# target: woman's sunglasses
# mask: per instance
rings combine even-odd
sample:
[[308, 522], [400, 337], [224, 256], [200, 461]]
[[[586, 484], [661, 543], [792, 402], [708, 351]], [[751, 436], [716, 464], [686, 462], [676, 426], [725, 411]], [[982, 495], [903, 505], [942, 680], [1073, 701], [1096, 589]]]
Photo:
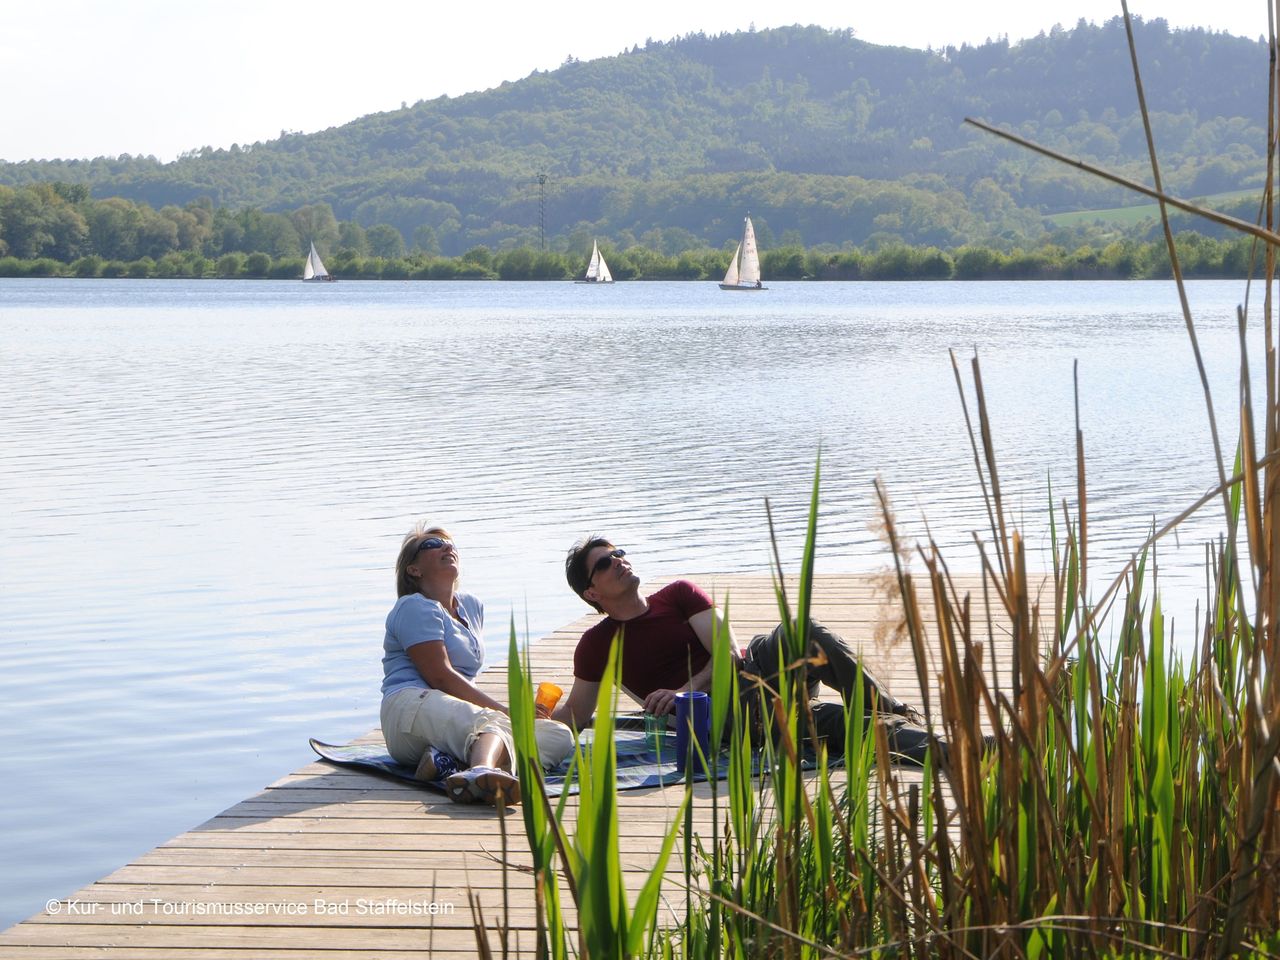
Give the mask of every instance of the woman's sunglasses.
[[453, 543], [449, 540], [434, 536], [431, 536], [421, 541], [414, 552], [415, 557], [423, 551], [437, 549], [443, 547], [452, 547], [456, 550]]
[[591, 568], [587, 583], [590, 585], [595, 576], [609, 568], [611, 566], [614, 559], [625, 557], [626, 551], [620, 548], [616, 548], [609, 553], [598, 558]]

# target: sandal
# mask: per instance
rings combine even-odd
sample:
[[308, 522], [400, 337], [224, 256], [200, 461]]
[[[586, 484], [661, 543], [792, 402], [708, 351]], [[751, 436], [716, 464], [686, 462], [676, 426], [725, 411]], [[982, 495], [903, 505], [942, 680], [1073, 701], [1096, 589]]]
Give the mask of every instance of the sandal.
[[450, 775], [445, 781], [446, 791], [453, 802], [468, 804], [481, 802], [496, 806], [500, 796], [506, 806], [520, 802], [520, 788], [518, 779], [506, 771], [486, 766], [474, 766]]

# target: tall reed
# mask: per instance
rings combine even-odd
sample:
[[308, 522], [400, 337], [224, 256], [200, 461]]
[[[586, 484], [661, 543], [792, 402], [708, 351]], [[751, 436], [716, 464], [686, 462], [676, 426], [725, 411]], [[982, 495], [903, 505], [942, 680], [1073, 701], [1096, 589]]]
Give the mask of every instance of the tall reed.
[[[1280, 388], [1271, 300], [1276, 248], [1269, 167], [1266, 208], [1247, 232], [1265, 244], [1262, 349], [1267, 373], [1258, 429], [1248, 353], [1247, 304], [1241, 311], [1238, 452], [1230, 475], [1215, 444], [1211, 493], [1136, 545], [1133, 559], [1100, 591], [1090, 566], [1084, 435], [1077, 412], [1075, 503], [1048, 504], [1054, 566], [1051, 577], [1029, 570], [1024, 541], [1006, 511], [980, 366], [974, 357], [968, 379], [954, 366], [991, 529], [978, 547], [981, 590], [963, 593], [935, 542], [915, 548], [922, 571], [912, 570], [884, 490], [876, 484], [893, 559], [900, 614], [924, 691], [936, 678], [939, 697], [924, 700], [928, 724], [947, 747], [932, 751], [919, 778], [893, 766], [883, 725], [863, 722], [865, 703], [846, 704], [847, 739], [842, 757], [829, 758], [820, 747], [805, 769], [807, 634], [817, 542], [819, 472], [815, 470], [808, 531], [795, 596], [786, 594], [779, 559], [776, 592], [787, 635], [781, 679], [773, 689], [734, 669], [726, 635], [716, 636], [713, 697], [716, 740], [726, 727], [726, 785], [711, 790], [712, 837], [686, 835], [682, 883], [689, 906], [681, 923], [660, 927], [654, 907], [683, 816], [674, 817], [655, 870], [632, 908], [621, 889], [611, 738], [613, 682], [602, 685], [595, 747], [576, 760], [582, 800], [573, 839], [544, 795], [533, 752], [530, 681], [512, 643], [510, 682], [528, 839], [534, 852], [540, 956], [625, 957], [1010, 957], [1280, 957], [1280, 446]], [[1160, 540], [1191, 513], [1221, 501], [1224, 533], [1207, 551], [1205, 612], [1191, 656], [1173, 654], [1151, 560]], [[776, 734], [752, 751], [752, 711], [771, 717]], [[1151, 142], [1155, 196], [1174, 207], [1196, 208], [1164, 192]], [[578, 911], [571, 925], [559, 900], [558, 869]], [[996, 643], [1011, 646], [1011, 663], [990, 662]], [[1194, 347], [1196, 328], [1184, 295], [1184, 319]], [[1172, 234], [1167, 233], [1175, 276], [1181, 284]], [[686, 785], [681, 815], [694, 800]]]

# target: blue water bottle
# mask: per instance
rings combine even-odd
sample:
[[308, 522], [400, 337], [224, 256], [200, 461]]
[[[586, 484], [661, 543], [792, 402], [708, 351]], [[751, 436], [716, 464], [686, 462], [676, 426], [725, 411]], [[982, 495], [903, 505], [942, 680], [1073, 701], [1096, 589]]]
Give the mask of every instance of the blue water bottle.
[[[712, 761], [710, 746], [711, 719], [710, 714], [710, 699], [707, 693], [699, 691], [687, 691], [676, 694], [676, 757], [677, 771], [683, 775], [691, 746], [689, 736], [691, 725], [695, 736], [695, 741], [710, 765]], [[698, 762], [695, 755], [694, 763]]]

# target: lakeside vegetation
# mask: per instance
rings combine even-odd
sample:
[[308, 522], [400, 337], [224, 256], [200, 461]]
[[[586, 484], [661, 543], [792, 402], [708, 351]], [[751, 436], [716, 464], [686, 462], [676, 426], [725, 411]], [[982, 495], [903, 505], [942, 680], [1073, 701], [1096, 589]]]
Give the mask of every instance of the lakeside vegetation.
[[[974, 245], [952, 250], [894, 245], [872, 250], [809, 250], [796, 246], [763, 251], [762, 270], [766, 280], [860, 281], [865, 280], [1105, 280], [1158, 279], [1171, 277], [1170, 261], [1163, 241], [1123, 240], [1098, 248], [1086, 245], [1070, 249], [1050, 243], [1035, 249], [1003, 251]], [[523, 247], [495, 252], [479, 246], [455, 258], [419, 252], [397, 257], [365, 256], [343, 247], [325, 261], [332, 275], [347, 280], [565, 280], [583, 275], [586, 257]], [[127, 261], [105, 259], [93, 253], [67, 263], [47, 257], [28, 260], [0, 256], [0, 277], [128, 278], [141, 279], [298, 279], [302, 274], [305, 258], [233, 251], [212, 259], [195, 250]], [[617, 250], [601, 245], [615, 280], [719, 280], [724, 274], [733, 250], [688, 250], [674, 257], [641, 247]], [[1246, 278], [1253, 269], [1251, 243], [1245, 239], [1217, 239], [1184, 232], [1177, 240], [1183, 276], [1199, 278]]]
[[[725, 784], [713, 779], [709, 800], [686, 783], [652, 872], [632, 904], [621, 867], [612, 716], [617, 708], [616, 647], [601, 687], [594, 745], [578, 749], [573, 770], [581, 789], [574, 819], [545, 795], [533, 729], [532, 674], [511, 631], [508, 684], [537, 911], [537, 955], [675, 958], [967, 958], [1274, 957], [1280, 949], [1280, 809], [1277, 805], [1280, 695], [1272, 681], [1280, 647], [1270, 621], [1276, 598], [1259, 595], [1252, 610], [1244, 576], [1269, 569], [1262, 543], [1242, 540], [1241, 521], [1255, 534], [1276, 519], [1280, 492], [1261, 498], [1249, 475], [1276, 440], [1255, 452], [1244, 423], [1238, 473], [1206, 500], [1225, 494], [1227, 535], [1211, 552], [1205, 614], [1191, 662], [1171, 654], [1148, 542], [1108, 588], [1092, 594], [1085, 504], [1062, 505], [1063, 523], [1054, 525], [1052, 590], [1042, 591], [1000, 493], [990, 427], [975, 358], [976, 423], [969, 431], [992, 522], [982, 559], [984, 598], [958, 592], [935, 543], [917, 547], [925, 576], [912, 574], [885, 492], [876, 484], [892, 558], [900, 628], [921, 679], [940, 672], [940, 700], [923, 700], [928, 723], [950, 746], [931, 751], [919, 781], [892, 765], [883, 726], [864, 728], [860, 686], [846, 712], [847, 734], [843, 756], [816, 751], [816, 771], [803, 766], [808, 696], [805, 626], [814, 584], [819, 477], [815, 474], [798, 594], [777, 590], [781, 620], [790, 626], [779, 688], [748, 692], [780, 726], [757, 769], [726, 631], [714, 639], [712, 744], [728, 729]], [[696, 802], [711, 805], [712, 836], [691, 835], [686, 811]], [[1012, 635], [1014, 663], [991, 663], [988, 652]], [[476, 912], [477, 940], [505, 936]], [[666, 903], [684, 901], [683, 916], [659, 916], [664, 883]], [[926, 636], [927, 588], [939, 625]], [[676, 850], [683, 868], [675, 878], [663, 874]], [[566, 895], [574, 903], [576, 925], [566, 921]], [[1268, 417], [1277, 412], [1273, 386], [1268, 392]]]

